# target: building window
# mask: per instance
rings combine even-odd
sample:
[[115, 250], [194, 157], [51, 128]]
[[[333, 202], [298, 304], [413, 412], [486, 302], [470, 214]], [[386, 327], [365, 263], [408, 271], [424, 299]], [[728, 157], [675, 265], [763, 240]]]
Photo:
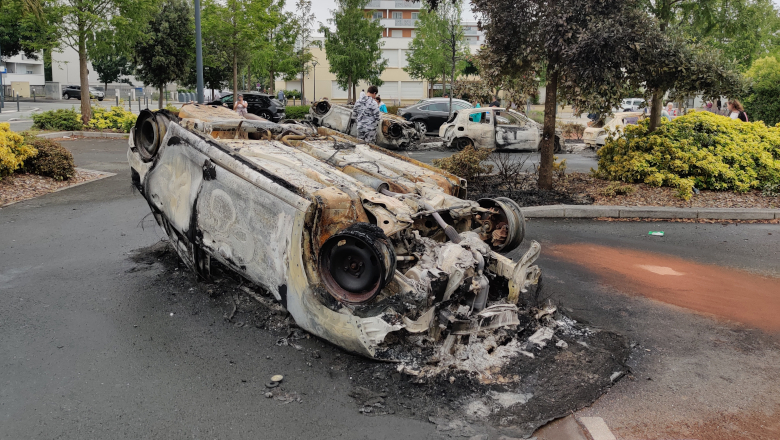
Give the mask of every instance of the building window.
[[401, 19], [403, 18], [402, 13], [403, 12], [392, 12], [392, 18], [395, 19]]
[[31, 70], [27, 70], [26, 73], [29, 74], [33, 74], [33, 71]]
[[464, 31], [468, 31], [471, 30], [471, 26], [464, 26], [463, 29]]
[[419, 18], [419, 12], [412, 12], [411, 14], [411, 18], [416, 20], [417, 19]]
[[378, 11], [374, 11], [373, 14], [373, 19], [382, 19], [383, 17], [383, 13]]
[[397, 29], [391, 31], [391, 37], [394, 38], [399, 38], [403, 37], [403, 31], [399, 29]]

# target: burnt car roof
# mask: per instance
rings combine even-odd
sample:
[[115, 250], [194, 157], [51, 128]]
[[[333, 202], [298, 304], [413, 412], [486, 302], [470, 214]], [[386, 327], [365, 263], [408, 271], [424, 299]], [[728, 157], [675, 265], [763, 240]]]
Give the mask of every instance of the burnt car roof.
[[187, 267], [206, 279], [215, 260], [270, 294], [289, 311], [298, 326], [347, 350], [372, 358], [407, 362], [408, 366], [416, 365], [417, 347], [425, 346], [428, 356], [436, 352], [439, 360], [431, 375], [452, 367], [490, 376], [487, 367], [503, 365], [523, 353], [520, 344], [510, 344], [495, 353], [484, 352], [480, 362], [461, 363], [453, 351], [439, 351], [468, 341], [470, 336], [508, 330], [518, 325], [521, 297], [537, 287], [541, 271], [534, 264], [542, 248], [535, 241], [517, 262], [500, 254], [520, 247], [526, 226], [519, 205], [507, 198], [464, 200], [467, 182], [457, 176], [327, 128], [304, 123], [277, 123], [243, 118], [221, 106], [187, 104], [176, 114], [166, 111], [142, 111], [130, 136], [128, 155], [134, 185], [146, 199], [153, 214]]

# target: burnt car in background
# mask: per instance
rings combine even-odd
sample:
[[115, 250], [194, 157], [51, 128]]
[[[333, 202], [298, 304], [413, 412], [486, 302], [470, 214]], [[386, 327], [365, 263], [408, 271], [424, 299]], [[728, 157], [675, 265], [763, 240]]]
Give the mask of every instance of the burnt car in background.
[[586, 146], [597, 149], [605, 145], [606, 141], [611, 133], [619, 137], [623, 134], [626, 125], [635, 125], [646, 117], [645, 113], [640, 111], [638, 112], [634, 111], [632, 112], [619, 112], [612, 115], [602, 117], [584, 130], [583, 136], [583, 140]]
[[[240, 93], [248, 104], [247, 112], [273, 122], [278, 122], [286, 117], [286, 110], [284, 104], [274, 97], [266, 94], [251, 92]], [[206, 104], [208, 105], [221, 105], [233, 111], [233, 104], [234, 106], [233, 94], [228, 94]]]
[[[407, 107], [398, 109], [398, 115], [414, 123], [418, 131], [423, 134], [433, 133], [437, 134], [441, 125], [447, 121], [450, 116], [449, 108], [450, 98], [429, 98]], [[473, 105], [466, 101], [452, 98], [452, 105], [455, 112], [466, 109], [473, 108]]]
[[[154, 216], [187, 267], [208, 279], [212, 262], [218, 262], [269, 293], [286, 308], [300, 327], [349, 351], [376, 359], [397, 360], [425, 345], [438, 354], [442, 368], [447, 358], [455, 362], [454, 347], [469, 340], [469, 335], [482, 335], [519, 325], [518, 299], [538, 285], [541, 270], [533, 264], [541, 250], [535, 241], [517, 262], [500, 254], [520, 247], [526, 225], [518, 205], [506, 198], [464, 200], [467, 182], [448, 173], [324, 127], [295, 123], [281, 124], [244, 118], [220, 106], [185, 104], [177, 113], [142, 110], [130, 135], [128, 154], [133, 184], [146, 200]], [[521, 352], [522, 346], [509, 344], [494, 350], [501, 363]]]
[[[340, 104], [334, 104], [326, 100], [312, 103], [306, 120], [315, 126], [327, 128], [356, 137], [357, 133], [357, 125], [352, 106]], [[416, 130], [413, 124], [396, 115], [381, 113], [377, 134], [376, 144], [381, 147], [393, 150], [404, 150], [420, 140], [422, 136]]]
[[[486, 148], [504, 150], [515, 150], [536, 151], [541, 149], [542, 132], [543, 126], [537, 123], [521, 113], [510, 109], [492, 107], [467, 109], [454, 113], [451, 119], [441, 126], [439, 134], [446, 147], [461, 150], [468, 145], [472, 145], [476, 148]], [[556, 128], [555, 134], [554, 153], [561, 152], [565, 142], [561, 130]]]

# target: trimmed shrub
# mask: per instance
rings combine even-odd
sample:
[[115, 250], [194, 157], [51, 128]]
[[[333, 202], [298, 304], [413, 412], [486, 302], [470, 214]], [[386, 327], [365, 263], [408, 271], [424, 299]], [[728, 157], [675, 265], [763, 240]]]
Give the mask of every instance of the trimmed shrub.
[[122, 132], [129, 133], [136, 121], [137, 115], [121, 107], [112, 106], [110, 110], [100, 107], [93, 107], [92, 119], [88, 122], [88, 128], [98, 130], [117, 130]]
[[605, 146], [599, 150], [598, 176], [610, 180], [629, 182], [643, 182], [650, 185], [674, 187], [678, 189], [678, 196], [686, 200], [692, 196], [693, 188], [744, 192], [780, 183], [780, 126], [768, 127], [762, 122], [746, 123], [709, 112], [690, 111], [687, 115], [676, 118], [671, 122], [665, 122], [653, 133], [648, 132], [649, 118], [626, 127], [624, 136], [614, 139], [608, 139]]
[[573, 122], [566, 122], [561, 127], [564, 138], [569, 139], [575, 139], [579, 140], [583, 138], [584, 131], [586, 127], [581, 124]]
[[70, 109], [60, 109], [47, 111], [40, 113], [36, 113], [32, 115], [33, 123], [33, 127], [44, 130], [78, 131], [83, 129], [83, 125], [81, 121], [81, 114], [72, 108]]
[[464, 179], [470, 181], [481, 175], [489, 174], [493, 169], [493, 165], [489, 164], [482, 164], [486, 161], [494, 151], [490, 149], [475, 149], [473, 145], [469, 144], [463, 150], [448, 157], [433, 160], [433, 165]]
[[387, 106], [387, 112], [388, 114], [397, 115], [398, 113], [399, 106]]
[[300, 120], [305, 119], [306, 115], [308, 115], [310, 106], [308, 105], [301, 105], [297, 106], [289, 106], [285, 107], [286, 118]]
[[0, 123], [0, 179], [11, 174], [21, 167], [25, 160], [38, 154], [35, 148], [27, 144], [21, 135], [10, 130], [10, 123]]
[[766, 57], [755, 61], [746, 75], [753, 80], [750, 95], [744, 100], [744, 107], [750, 121], [763, 121], [766, 125], [771, 126], [780, 123], [780, 79], [780, 62], [774, 57]]
[[24, 171], [31, 173], [50, 177], [56, 180], [67, 180], [73, 177], [75, 173], [75, 166], [72, 155], [69, 151], [56, 142], [48, 139], [33, 138], [26, 141], [37, 150], [38, 154], [29, 158], [24, 161]]

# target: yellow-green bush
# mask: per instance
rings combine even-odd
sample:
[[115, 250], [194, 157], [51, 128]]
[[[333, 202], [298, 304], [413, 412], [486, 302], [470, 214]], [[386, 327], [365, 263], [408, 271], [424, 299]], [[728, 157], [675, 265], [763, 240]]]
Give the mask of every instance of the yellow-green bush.
[[126, 133], [131, 130], [135, 123], [137, 116], [131, 112], [120, 107], [112, 106], [109, 111], [101, 107], [93, 107], [92, 119], [88, 122], [88, 127], [92, 129], [103, 130], [110, 129], [119, 130]]
[[38, 153], [36, 149], [26, 144], [22, 136], [14, 132], [10, 131], [10, 123], [0, 123], [0, 179], [5, 176], [9, 175], [21, 167], [24, 161], [29, 158], [34, 156]]
[[80, 113], [73, 108], [69, 109], [63, 109], [51, 110], [40, 113], [35, 113], [31, 115], [34, 123], [33, 127], [43, 130], [52, 130], [75, 131], [82, 130], [83, 127]]
[[664, 123], [654, 132], [648, 132], [649, 120], [640, 121], [639, 125], [630, 125], [626, 127], [624, 136], [609, 140], [599, 152], [598, 176], [605, 179], [628, 182], [642, 182], [656, 186], [668, 186], [677, 188], [679, 196], [687, 200], [692, 196], [693, 188], [720, 190], [746, 191], [780, 183], [780, 126], [768, 127], [762, 122], [746, 123], [709, 112], [691, 112], [686, 115]]

